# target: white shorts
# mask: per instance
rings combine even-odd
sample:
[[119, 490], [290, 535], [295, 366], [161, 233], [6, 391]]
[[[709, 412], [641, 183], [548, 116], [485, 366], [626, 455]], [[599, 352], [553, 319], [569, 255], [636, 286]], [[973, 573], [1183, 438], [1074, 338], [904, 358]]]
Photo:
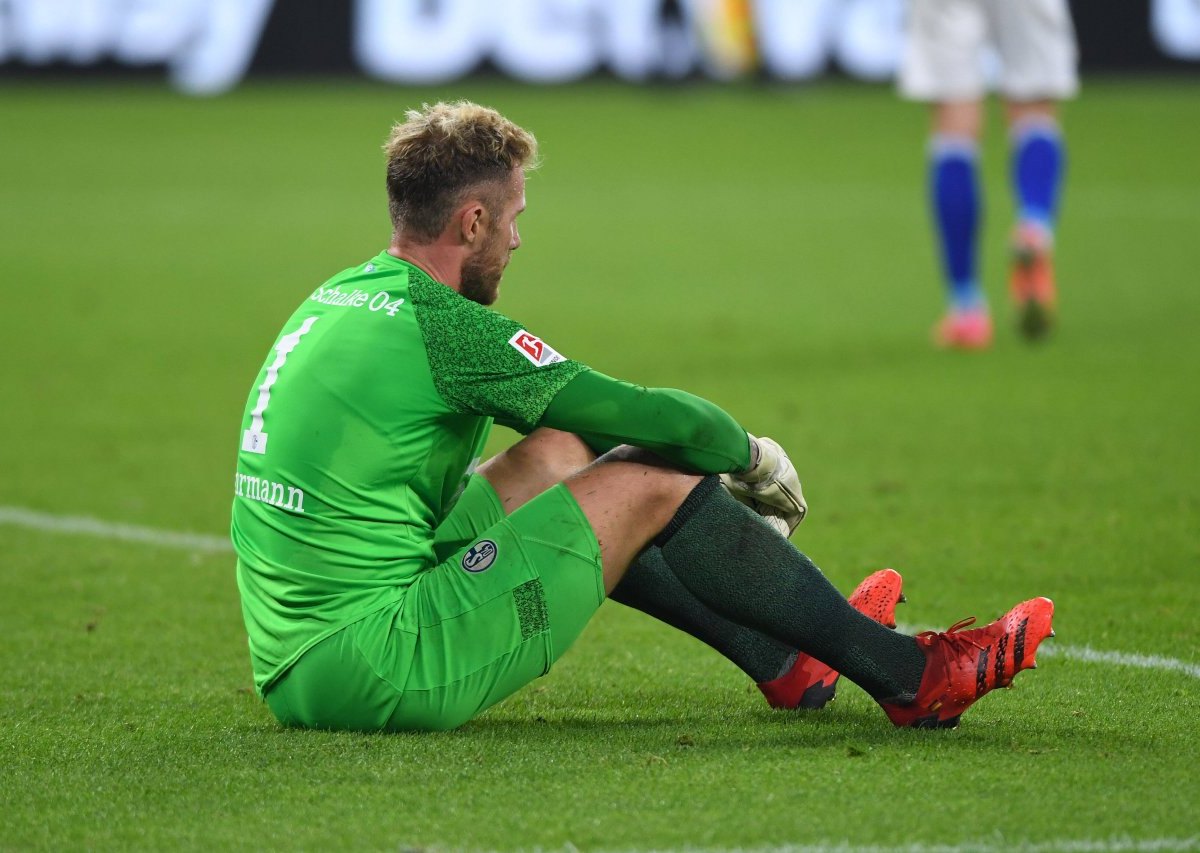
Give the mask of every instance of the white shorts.
[[924, 101], [963, 101], [980, 99], [987, 93], [992, 77], [988, 72], [988, 47], [995, 51], [1001, 65], [996, 87], [1005, 97], [1015, 101], [1056, 100], [1072, 97], [1078, 90], [1076, 42], [1067, 0], [909, 0], [905, 48], [899, 74], [899, 90], [904, 97]]

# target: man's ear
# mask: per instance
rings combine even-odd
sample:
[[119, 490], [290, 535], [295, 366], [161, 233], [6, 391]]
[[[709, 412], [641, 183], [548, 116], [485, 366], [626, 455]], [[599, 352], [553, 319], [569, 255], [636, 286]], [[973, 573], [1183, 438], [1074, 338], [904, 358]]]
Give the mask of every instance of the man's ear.
[[463, 206], [460, 210], [457, 219], [459, 226], [461, 239], [468, 245], [473, 245], [484, 236], [487, 212], [483, 204], [477, 201], [471, 201]]

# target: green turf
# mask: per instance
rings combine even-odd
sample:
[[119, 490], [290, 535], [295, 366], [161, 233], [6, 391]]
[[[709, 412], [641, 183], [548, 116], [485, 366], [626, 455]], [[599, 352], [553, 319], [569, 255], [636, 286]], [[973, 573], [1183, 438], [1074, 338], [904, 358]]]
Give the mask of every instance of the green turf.
[[[897, 732], [853, 685], [825, 713], [772, 713], [731, 664], [640, 616], [609, 604], [552, 674], [453, 734], [370, 736], [282, 731], [253, 696], [230, 557], [0, 526], [0, 848], [721, 848], [793, 845], [1083, 845], [1200, 846], [1200, 628], [1200, 438], [1200, 286], [1200, 83], [1176, 80], [1092, 81], [1066, 114], [1072, 162], [1059, 248], [1063, 327], [1048, 345], [1028, 347], [1011, 330], [1004, 298], [1003, 248], [1010, 214], [1001, 131], [989, 135], [986, 281], [1001, 323], [993, 351], [967, 356], [933, 351], [927, 335], [941, 302], [923, 201], [923, 113], [879, 87], [632, 89], [606, 84], [539, 90], [481, 83], [421, 92], [372, 86], [256, 85], [215, 101], [185, 100], [156, 88], [0, 88], [0, 260], [2, 264], [0, 505], [218, 535], [226, 528], [239, 419], [249, 385], [282, 321], [324, 276], [378, 252], [388, 235], [378, 145], [403, 108], [437, 97], [472, 97], [498, 106], [539, 134], [546, 162], [529, 184], [523, 238], [499, 305], [565, 353], [625, 379], [683, 387], [722, 403], [754, 431], [776, 436], [797, 461], [813, 511], [795, 539], [845, 591], [869, 570], [891, 564], [906, 573], [906, 624], [942, 627], [971, 612], [987, 620], [1023, 596], [1053, 596], [1060, 653], [971, 711], [956, 733]], [[1184, 660], [1193, 674], [1078, 660], [1082, 647]]]

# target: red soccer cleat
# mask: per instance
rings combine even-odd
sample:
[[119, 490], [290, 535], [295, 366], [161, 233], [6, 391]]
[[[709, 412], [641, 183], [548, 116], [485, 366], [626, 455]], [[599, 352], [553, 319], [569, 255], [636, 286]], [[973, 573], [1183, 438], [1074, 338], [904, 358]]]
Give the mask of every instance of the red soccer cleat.
[[934, 328], [933, 337], [935, 345], [943, 349], [976, 350], [986, 349], [992, 344], [993, 332], [992, 320], [987, 309], [982, 307], [969, 309], [951, 309]]
[[[771, 707], [792, 709], [799, 708], [820, 709], [834, 698], [839, 673], [810, 655], [800, 652], [789, 671], [773, 681], [758, 684]], [[850, 604], [862, 613], [889, 628], [895, 628], [895, 606], [906, 600], [901, 592], [902, 576], [889, 567], [871, 574], [859, 584], [848, 600]]]
[[974, 622], [974, 616], [959, 622], [944, 633], [924, 632], [916, 637], [926, 657], [926, 668], [914, 702], [906, 705], [879, 703], [895, 726], [922, 728], [955, 728], [963, 711], [985, 694], [996, 687], [1008, 687], [1019, 670], [1036, 668], [1035, 655], [1041, 640], [1055, 635], [1052, 629], [1053, 603], [1049, 598], [1036, 598], [1019, 604], [998, 620], [982, 628], [962, 630]]
[[1013, 241], [1010, 289], [1020, 331], [1027, 339], [1036, 340], [1045, 337], [1054, 325], [1057, 308], [1057, 299], [1050, 240], [1047, 230], [1031, 225], [1022, 225], [1017, 228]]

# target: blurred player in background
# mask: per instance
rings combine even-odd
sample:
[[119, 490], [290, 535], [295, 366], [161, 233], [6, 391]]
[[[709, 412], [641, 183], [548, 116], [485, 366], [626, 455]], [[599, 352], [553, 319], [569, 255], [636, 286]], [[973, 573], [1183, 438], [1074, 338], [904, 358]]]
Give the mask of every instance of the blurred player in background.
[[935, 340], [944, 347], [978, 349], [989, 346], [993, 332], [988, 302], [980, 284], [978, 245], [982, 203], [979, 173], [979, 154], [986, 82], [982, 59], [989, 45], [999, 54], [1003, 69], [998, 87], [1005, 101], [1011, 145], [1011, 178], [1018, 216], [1013, 230], [1010, 287], [1020, 330], [1030, 339], [1046, 335], [1055, 320], [1056, 295], [1051, 256], [1065, 160], [1064, 142], [1057, 115], [1057, 101], [1073, 96], [1078, 89], [1075, 36], [1066, 0], [910, 0], [906, 49], [898, 78], [902, 96], [933, 104], [929, 167], [932, 210], [949, 300], [947, 313], [935, 329]]

